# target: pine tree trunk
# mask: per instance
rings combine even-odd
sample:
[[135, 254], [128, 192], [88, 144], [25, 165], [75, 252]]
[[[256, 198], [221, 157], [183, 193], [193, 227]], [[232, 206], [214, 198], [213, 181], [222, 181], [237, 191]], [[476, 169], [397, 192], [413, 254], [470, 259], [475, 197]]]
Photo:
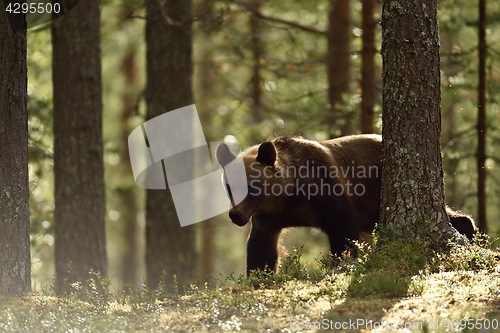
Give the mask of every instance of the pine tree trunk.
[[375, 4], [375, 0], [362, 0], [362, 28], [363, 32], [362, 65], [362, 77], [361, 86], [362, 92], [361, 115], [361, 132], [365, 134], [374, 133], [374, 116], [375, 94], [375, 59], [374, 59], [376, 51], [375, 46], [375, 22], [374, 18]]
[[[445, 196], [447, 204], [452, 208], [460, 210], [461, 206], [458, 200], [460, 194], [458, 189], [457, 176], [456, 172], [459, 164], [459, 159], [448, 158], [443, 160], [443, 168], [446, 175], [445, 180]], [[446, 110], [442, 110], [442, 131], [443, 147], [446, 147], [451, 140], [452, 145], [457, 130], [456, 111], [457, 98], [455, 98], [450, 101], [448, 101]], [[452, 51], [454, 47], [454, 42], [452, 36], [453, 32], [441, 32], [440, 36], [441, 54]], [[452, 77], [456, 75], [456, 69], [452, 66], [448, 66], [441, 69], [444, 77]]]
[[[458, 169], [459, 159], [448, 159], [443, 161], [444, 163], [444, 169], [446, 176], [445, 197], [448, 205], [456, 209], [460, 210], [460, 206], [457, 198], [459, 193], [458, 191], [456, 170]], [[444, 121], [443, 125], [443, 131], [447, 133], [447, 138], [452, 138], [453, 134], [457, 127], [456, 124], [456, 116], [454, 107], [455, 103], [453, 102], [444, 113], [443, 116]], [[446, 75], [445, 70], [442, 74]], [[446, 146], [446, 142], [444, 142], [444, 146]]]
[[[146, 30], [147, 58], [147, 87], [146, 91], [147, 113], [148, 120], [169, 111], [193, 104], [192, 91], [192, 58], [191, 7], [191, 0], [169, 0], [162, 2], [163, 8], [157, 0], [146, 0], [147, 15]], [[195, 239], [195, 225], [181, 227], [176, 212], [170, 190], [147, 190], [146, 213], [146, 258], [147, 284], [152, 287], [157, 286], [163, 271], [165, 271], [167, 279], [167, 287], [173, 293], [172, 275], [176, 275], [181, 286], [196, 276], [197, 266], [197, 259]]]
[[117, 193], [122, 209], [120, 220], [123, 225], [122, 237], [123, 243], [120, 267], [120, 276], [124, 284], [136, 285], [140, 278], [138, 275], [139, 261], [139, 241], [138, 237], [139, 229], [137, 221], [138, 208], [136, 191], [137, 187], [133, 180], [128, 145], [128, 137], [132, 129], [129, 125], [130, 118], [134, 116], [135, 106], [137, 100], [138, 80], [135, 68], [136, 49], [131, 46], [122, 60], [121, 69], [126, 81], [127, 88], [122, 95], [123, 104], [120, 119], [121, 143], [122, 155], [120, 171], [122, 175], [122, 181]]
[[[214, 142], [216, 130], [211, 121], [211, 112], [217, 108], [214, 91], [215, 82], [213, 73], [214, 71], [213, 60], [213, 49], [211, 43], [212, 27], [210, 21], [203, 22], [200, 28], [203, 38], [206, 42], [201, 48], [199, 54], [201, 55], [198, 64], [198, 94], [196, 97], [198, 111], [207, 142]], [[216, 217], [206, 220], [198, 224], [200, 239], [200, 246], [199, 265], [201, 282], [210, 282], [208, 276], [214, 273], [215, 237], [215, 228], [216, 222], [221, 218]], [[214, 4], [214, 0], [202, 0], [199, 11], [204, 13], [209, 21], [216, 14], [211, 10]]]
[[329, 24], [327, 32], [328, 44], [327, 67], [327, 72], [329, 80], [329, 85], [328, 94], [329, 102], [332, 106], [331, 124], [333, 127], [339, 119], [343, 118], [343, 123], [341, 127], [341, 135], [348, 135], [353, 133], [350, 115], [343, 114], [342, 107], [344, 103], [343, 99], [343, 95], [349, 92], [349, 85], [351, 77], [351, 36], [352, 30], [351, 17], [350, 0], [331, 0], [332, 6], [329, 16]]
[[100, 51], [100, 13], [98, 1], [84, 1], [59, 19], [52, 22], [54, 109], [54, 163], [55, 185], [55, 251], [57, 282], [60, 289], [68, 281], [84, 281], [88, 279], [90, 270], [99, 271], [103, 276], [107, 276], [107, 262], [105, 242], [105, 199], [103, 169], [101, 74]]
[[0, 296], [21, 296], [31, 291], [30, 225], [29, 210], [28, 153], [27, 73], [27, 45], [25, 16], [18, 14], [9, 16], [2, 5], [0, 13], [0, 178]]
[[486, 14], [486, 9], [485, 0], [479, 0], [479, 76], [478, 99], [478, 122], [477, 126], [478, 138], [477, 164], [478, 176], [478, 228], [483, 232], [487, 232], [486, 215], [486, 176], [487, 174], [485, 166], [486, 156], [486, 75], [486, 53], [487, 49], [485, 28]]
[[[130, 40], [125, 54], [121, 60], [121, 64], [120, 68], [126, 83], [126, 87], [122, 93], [122, 110], [120, 116], [121, 146], [121, 161], [119, 170], [121, 174], [121, 181], [120, 185], [117, 189], [117, 195], [120, 201], [121, 210], [120, 219], [120, 223], [123, 225], [121, 233], [121, 242], [120, 261], [119, 268], [121, 281], [125, 284], [136, 285], [141, 277], [139, 273], [139, 228], [137, 220], [138, 208], [137, 196], [138, 190], [134, 180], [130, 161], [130, 157], [128, 145], [128, 137], [133, 128], [130, 128], [129, 121], [134, 115], [136, 110], [136, 104], [140, 90], [137, 66], [137, 44], [132, 40]], [[132, 20], [127, 17], [128, 9], [132, 3], [125, 1], [122, 5], [121, 22], [121, 29], [125, 30]]]
[[[254, 124], [258, 124], [263, 120], [262, 109], [262, 98], [261, 83], [262, 79], [261, 74], [261, 59], [263, 51], [262, 47], [261, 32], [259, 20], [252, 14], [250, 17], [251, 40], [253, 63], [253, 75], [251, 81], [251, 90], [250, 97], [252, 101], [251, 109], [252, 119]], [[260, 0], [253, 0], [251, 4], [251, 12], [260, 12]]]
[[382, 21], [383, 91], [383, 154], [381, 222], [384, 227], [392, 226], [394, 230], [399, 230], [392, 236], [412, 242], [419, 235], [431, 235], [443, 241], [457, 235], [449, 223], [445, 210], [442, 162], [440, 144], [441, 112], [439, 39], [437, 19], [437, 0], [413, 0], [396, 2], [384, 0]]

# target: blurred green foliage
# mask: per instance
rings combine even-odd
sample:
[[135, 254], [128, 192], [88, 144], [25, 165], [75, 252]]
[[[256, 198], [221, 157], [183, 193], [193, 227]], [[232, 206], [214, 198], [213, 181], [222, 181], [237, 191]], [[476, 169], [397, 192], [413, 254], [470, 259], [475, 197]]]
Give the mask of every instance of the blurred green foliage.
[[[339, 133], [339, 128], [328, 128], [326, 119], [331, 109], [327, 97], [328, 81], [324, 59], [327, 51], [327, 41], [324, 35], [307, 32], [287, 25], [263, 19], [259, 20], [263, 53], [260, 62], [261, 68], [264, 120], [257, 124], [253, 123], [250, 110], [249, 90], [253, 74], [249, 14], [244, 8], [230, 1], [193, 1], [193, 84], [198, 110], [205, 108], [208, 116], [203, 126], [212, 141], [222, 141], [232, 134], [243, 150], [276, 134], [300, 135], [313, 140], [327, 140], [330, 133]], [[116, 194], [128, 191], [135, 194], [138, 208], [136, 219], [140, 229], [140, 259], [144, 254], [144, 191], [135, 186], [132, 175], [122, 172], [129, 161], [125, 158], [120, 118], [124, 104], [123, 96], [128, 92], [135, 97], [135, 110], [127, 125], [132, 129], [144, 122], [145, 108], [143, 93], [145, 86], [145, 26], [143, 2], [134, 0], [122, 1], [108, 0], [101, 3], [101, 47], [102, 55], [104, 160], [106, 173], [107, 227], [109, 276], [113, 284], [120, 285], [119, 260], [124, 249], [122, 218], [127, 211]], [[442, 142], [447, 200], [452, 207], [474, 215], [477, 203], [475, 193], [477, 177], [475, 155], [477, 142], [475, 126], [477, 110], [477, 2], [470, 0], [442, 0], [439, 8], [441, 43], [442, 81]], [[54, 271], [53, 174], [52, 96], [50, 23], [28, 30], [28, 84], [31, 235], [34, 286], [49, 285]], [[489, 1], [487, 10], [488, 72], [487, 138], [488, 196], [488, 224], [493, 240], [500, 232], [500, 176], [499, 172], [500, 150], [495, 149], [500, 145], [500, 82], [500, 2]], [[248, 228], [236, 228], [223, 213], [215, 225], [215, 272], [243, 274]], [[261, 11], [267, 15], [322, 30], [326, 29], [328, 22], [329, 0], [270, 1], [263, 1]], [[354, 128], [359, 128], [361, 47], [361, 1], [353, 1], [352, 66], [351, 91], [345, 95], [343, 109], [353, 115]], [[296, 246], [307, 245], [302, 257], [305, 261], [314, 262], [313, 258], [328, 250], [328, 241], [322, 233], [314, 229], [291, 230], [283, 243], [291, 254]], [[376, 131], [381, 130], [381, 56], [376, 55], [377, 80]], [[135, 73], [137, 80], [133, 86], [127, 81], [124, 74], [127, 70]], [[134, 61], [124, 68], [124, 56], [134, 52]], [[212, 83], [208, 89], [202, 85], [202, 75], [209, 75]], [[142, 264], [138, 269], [140, 277], [145, 274]], [[380, 26], [375, 33], [380, 46]], [[375, 14], [376, 20], [380, 20], [380, 6]]]

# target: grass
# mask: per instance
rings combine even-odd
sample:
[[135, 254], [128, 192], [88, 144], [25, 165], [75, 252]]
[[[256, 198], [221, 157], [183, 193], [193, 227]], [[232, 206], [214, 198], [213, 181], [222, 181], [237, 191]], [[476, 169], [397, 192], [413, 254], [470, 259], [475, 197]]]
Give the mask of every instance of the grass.
[[[185, 287], [182, 294], [166, 294], [164, 286], [152, 290], [143, 285], [136, 288], [125, 288], [113, 294], [105, 289], [110, 283], [96, 273], [88, 286], [84, 287], [77, 283], [70, 285], [57, 298], [50, 290], [40, 291], [24, 298], [0, 298], [0, 332], [207, 332], [316, 331], [335, 329], [342, 331], [361, 331], [372, 328], [382, 331], [402, 331], [394, 328], [398, 325], [408, 331], [471, 331], [479, 331], [479, 324], [500, 328], [500, 269], [496, 253], [480, 247], [466, 248], [453, 246], [448, 253], [421, 258], [413, 250], [396, 243], [379, 253], [373, 253], [367, 245], [358, 245], [358, 257], [353, 257], [347, 252], [340, 259], [324, 253], [317, 260], [314, 268], [301, 262], [302, 248], [297, 248], [292, 255], [283, 260], [280, 272], [276, 274], [257, 272], [249, 277], [221, 277], [210, 284], [195, 283]], [[397, 269], [402, 263], [404, 270]], [[388, 322], [393, 328], [387, 329]]]

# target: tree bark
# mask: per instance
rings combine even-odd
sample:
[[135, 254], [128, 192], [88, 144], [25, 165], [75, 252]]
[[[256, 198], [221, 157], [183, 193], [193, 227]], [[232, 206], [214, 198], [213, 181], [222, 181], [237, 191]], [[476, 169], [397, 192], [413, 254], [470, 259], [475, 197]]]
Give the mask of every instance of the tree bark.
[[122, 174], [122, 181], [117, 193], [123, 210], [120, 216], [123, 224], [123, 230], [122, 234], [123, 244], [120, 268], [120, 275], [124, 284], [128, 284], [135, 286], [139, 280], [138, 272], [139, 264], [139, 242], [138, 237], [139, 229], [137, 221], [138, 206], [137, 204], [136, 185], [133, 180], [128, 145], [128, 137], [132, 129], [130, 128], [129, 123], [130, 118], [134, 116], [135, 106], [137, 99], [138, 81], [135, 64], [136, 50], [134, 47], [130, 47], [122, 60], [121, 70], [124, 75], [127, 87], [122, 96], [123, 103], [120, 118], [121, 144], [122, 154], [120, 171]]
[[[260, 24], [255, 14], [250, 15], [251, 41], [253, 64], [253, 75], [251, 81], [251, 91], [250, 96], [252, 103], [251, 108], [251, 113], [254, 124], [258, 124], [263, 120], [262, 111], [262, 96], [261, 83], [262, 79], [261, 74], [261, 60], [263, 52]], [[251, 4], [251, 13], [260, 13], [261, 0], [254, 0]]]
[[375, 42], [375, 22], [374, 18], [375, 4], [375, 0], [362, 0], [362, 28], [363, 32], [362, 39], [363, 43], [362, 54], [362, 76], [361, 87], [362, 91], [361, 114], [361, 132], [364, 134], [374, 133], [374, 116], [375, 94], [375, 60], [374, 58], [376, 53]]
[[84, 1], [61, 18], [52, 22], [53, 68], [54, 104], [54, 163], [55, 185], [55, 256], [58, 288], [64, 287], [67, 282], [88, 280], [90, 269], [100, 272], [105, 277], [107, 273], [107, 262], [105, 242], [105, 196], [103, 170], [101, 71], [100, 54], [100, 13], [98, 1]]
[[0, 295], [7, 296], [21, 296], [31, 291], [30, 225], [29, 210], [28, 149], [27, 76], [27, 47], [25, 15], [17, 14], [11, 15], [5, 11], [3, 6], [0, 15], [0, 241]]
[[442, 161], [440, 146], [441, 113], [439, 40], [437, 16], [437, 0], [416, 0], [395, 2], [386, 0], [383, 5], [382, 29], [383, 83], [383, 153], [381, 221], [384, 228], [392, 227], [396, 232], [391, 236], [412, 242], [419, 236], [430, 236], [443, 242], [447, 239], [459, 236], [452, 228], [445, 210]]
[[[146, 30], [147, 58], [147, 87], [146, 91], [147, 113], [148, 120], [169, 111], [193, 104], [192, 91], [192, 59], [191, 0], [168, 0], [161, 3], [155, 0], [146, 0], [147, 15]], [[181, 227], [176, 212], [170, 190], [147, 190], [146, 213], [146, 258], [147, 284], [152, 287], [157, 286], [163, 271], [166, 273], [168, 290], [173, 293], [172, 275], [176, 275], [181, 286], [187, 283], [196, 276], [197, 266], [197, 257], [195, 239], [195, 225]]]
[[[214, 142], [217, 129], [213, 125], [211, 121], [211, 113], [216, 107], [214, 96], [214, 90], [215, 82], [213, 72], [213, 49], [210, 42], [213, 29], [209, 21], [215, 13], [211, 10], [214, 4], [214, 0], [203, 0], [200, 5], [200, 11], [205, 13], [207, 20], [200, 27], [202, 36], [206, 43], [201, 46], [200, 54], [201, 54], [198, 67], [198, 94], [196, 97], [198, 111], [207, 142]], [[200, 238], [200, 246], [199, 265], [201, 280], [203, 282], [210, 282], [208, 276], [213, 273], [214, 268], [215, 244], [215, 224], [221, 218], [215, 217], [198, 223]]]
[[343, 114], [342, 107], [344, 103], [343, 99], [343, 95], [349, 91], [349, 87], [351, 76], [351, 64], [350, 60], [351, 56], [351, 17], [350, 0], [331, 0], [332, 9], [329, 15], [329, 23], [327, 31], [328, 44], [327, 65], [327, 71], [329, 82], [328, 96], [333, 112], [330, 118], [332, 127], [335, 126], [336, 122], [343, 117], [343, 123], [341, 127], [341, 135], [348, 135], [353, 133], [350, 115]]
[[487, 232], [486, 215], [486, 180], [487, 172], [485, 167], [486, 155], [486, 71], [486, 53], [487, 49], [485, 28], [486, 14], [486, 0], [479, 0], [479, 75], [478, 98], [478, 121], [477, 125], [478, 141], [477, 161], [478, 179], [478, 191], [477, 195], [478, 199], [478, 228], [483, 232]]
[[[120, 221], [123, 225], [123, 230], [121, 235], [122, 245], [120, 260], [120, 275], [121, 281], [125, 284], [136, 285], [141, 277], [139, 275], [139, 228], [137, 220], [138, 207], [137, 198], [137, 187], [132, 176], [132, 171], [128, 146], [128, 137], [132, 129], [129, 124], [129, 120], [134, 116], [139, 89], [138, 74], [136, 63], [137, 51], [137, 45], [132, 41], [130, 41], [125, 54], [121, 60], [121, 64], [120, 68], [126, 83], [126, 87], [122, 94], [122, 110], [120, 116], [121, 146], [121, 161], [120, 165], [121, 181], [120, 187], [117, 190], [117, 194], [121, 203], [122, 211], [120, 215]], [[124, 30], [131, 19], [127, 17], [129, 3], [125, 2], [123, 6], [121, 18], [121, 28]]]

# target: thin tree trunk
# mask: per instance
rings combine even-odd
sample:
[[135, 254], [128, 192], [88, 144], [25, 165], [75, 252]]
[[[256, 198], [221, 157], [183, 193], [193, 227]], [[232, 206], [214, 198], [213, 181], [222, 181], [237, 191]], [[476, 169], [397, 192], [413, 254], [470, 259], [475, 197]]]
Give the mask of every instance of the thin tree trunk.
[[199, 262], [201, 282], [210, 282], [209, 275], [213, 275], [214, 265], [214, 259], [215, 253], [214, 249], [215, 245], [215, 224], [218, 218], [212, 218], [199, 223], [199, 227], [201, 230], [200, 255]]
[[1, 6], [0, 17], [0, 183], [0, 296], [21, 296], [31, 291], [30, 225], [29, 212], [28, 153], [27, 72], [27, 47], [25, 15], [18, 14], [10, 15]]
[[120, 118], [120, 122], [122, 153], [121, 165], [122, 181], [122, 185], [117, 193], [121, 202], [122, 212], [120, 216], [121, 222], [124, 226], [122, 236], [123, 240], [123, 244], [120, 268], [120, 275], [124, 284], [136, 285], [140, 277], [138, 275], [139, 260], [138, 230], [137, 217], [138, 209], [136, 191], [136, 185], [133, 180], [128, 145], [128, 137], [132, 129], [129, 127], [129, 119], [134, 116], [135, 106], [137, 98], [137, 85], [138, 81], [135, 64], [136, 52], [136, 48], [130, 47], [122, 60], [121, 70], [124, 75], [127, 87], [122, 96], [123, 104]]
[[[155, 0], [146, 0], [147, 15], [146, 30], [147, 58], [147, 87], [146, 91], [147, 113], [148, 120], [169, 111], [193, 104], [191, 79], [192, 73], [191, 0], [167, 0], [161, 3]], [[149, 286], [156, 287], [164, 270], [166, 274], [168, 291], [173, 292], [172, 275], [176, 275], [181, 286], [187, 283], [196, 276], [197, 268], [197, 259], [195, 237], [195, 225], [181, 227], [176, 212], [170, 190], [147, 190], [146, 209], [146, 259], [147, 281]]]
[[451, 227], [445, 209], [442, 162], [440, 145], [441, 111], [439, 40], [437, 17], [437, 0], [417, 0], [396, 2], [385, 0], [383, 7], [382, 27], [383, 43], [382, 47], [383, 65], [383, 153], [381, 223], [386, 228], [390, 226], [395, 232], [391, 235], [397, 239], [412, 242], [419, 236], [432, 235], [443, 242], [458, 235]]
[[[120, 169], [122, 176], [121, 186], [118, 188], [117, 194], [121, 203], [122, 212], [120, 215], [120, 221], [123, 225], [122, 238], [122, 246], [120, 261], [120, 276], [123, 283], [135, 286], [140, 279], [139, 272], [139, 229], [137, 221], [138, 206], [137, 201], [137, 188], [133, 179], [128, 146], [128, 137], [132, 129], [129, 125], [130, 118], [134, 116], [138, 94], [138, 75], [136, 63], [137, 51], [137, 46], [133, 42], [129, 42], [128, 49], [121, 61], [121, 70], [126, 82], [126, 87], [122, 95], [122, 109], [120, 117], [121, 144], [122, 154]], [[130, 21], [127, 17], [127, 5], [126, 1], [123, 5], [121, 22], [123, 30]]]
[[361, 114], [361, 132], [367, 134], [374, 133], [374, 116], [375, 94], [375, 60], [374, 58], [376, 53], [375, 44], [375, 22], [374, 18], [375, 4], [375, 0], [362, 0], [362, 27], [363, 33], [362, 38], [363, 42], [362, 55], [362, 76], [361, 87], [362, 91]]
[[[200, 118], [207, 142], [211, 142], [215, 141], [215, 134], [210, 114], [215, 110], [214, 97], [214, 87], [215, 85], [212, 64], [213, 58], [213, 49], [209, 43], [203, 46], [200, 52], [201, 56], [198, 67], [198, 75], [199, 79], [198, 84], [197, 108]], [[202, 282], [209, 282], [208, 276], [213, 273], [214, 266], [215, 228], [215, 224], [218, 218], [214, 217], [198, 224], [200, 235], [200, 248], [199, 265]], [[202, 11], [208, 20], [215, 14], [211, 10], [214, 0], [203, 0], [201, 7]], [[209, 41], [213, 30], [209, 21], [201, 25], [201, 30], [204, 40]]]
[[343, 95], [349, 92], [349, 86], [351, 75], [351, 28], [351, 17], [350, 0], [331, 0], [332, 8], [329, 15], [329, 23], [327, 33], [328, 42], [327, 71], [329, 82], [328, 96], [329, 102], [332, 106], [331, 124], [333, 127], [338, 120], [343, 117], [343, 124], [341, 127], [341, 135], [348, 135], [353, 133], [351, 119], [351, 115], [344, 115], [342, 110], [343, 100]]
[[[446, 174], [445, 183], [445, 197], [449, 206], [457, 209], [461, 209], [458, 199], [459, 195], [457, 177], [456, 173], [459, 162], [459, 159], [449, 159], [451, 158], [443, 160], [444, 169]], [[443, 125], [442, 132], [443, 133], [442, 137], [447, 141], [442, 143], [444, 148], [450, 140], [453, 140], [454, 134], [457, 128], [456, 119], [456, 112], [455, 110], [456, 100], [454, 99], [448, 102], [447, 109], [442, 112]], [[442, 32], [440, 36], [441, 53], [453, 50], [454, 42], [452, 36], [449, 32]], [[455, 70], [451, 67], [442, 68], [443, 77], [452, 77], [456, 75]]]
[[486, 0], [479, 0], [479, 76], [478, 99], [478, 121], [477, 125], [478, 139], [477, 166], [478, 174], [478, 228], [483, 232], [487, 232], [486, 215], [486, 178], [487, 174], [485, 166], [486, 156], [486, 100], [486, 72], [485, 63], [487, 47], [485, 30], [486, 12]]
[[54, 109], [54, 163], [55, 185], [55, 251], [57, 282], [59, 288], [64, 287], [66, 282], [87, 280], [91, 269], [100, 272], [103, 276], [107, 276], [107, 262], [105, 242], [105, 197], [103, 171], [101, 72], [100, 53], [100, 13], [98, 1], [84, 1], [62, 17], [52, 22]]
[[[252, 118], [254, 123], [257, 124], [261, 122], [263, 118], [262, 111], [262, 98], [261, 83], [262, 79], [261, 74], [261, 60], [263, 52], [260, 23], [256, 16], [252, 14], [250, 17], [251, 39], [253, 66], [253, 75], [251, 81], [251, 90], [250, 97], [252, 101], [251, 110]], [[261, 4], [260, 0], [254, 0], [251, 4], [252, 12], [259, 13]]]
[[[449, 206], [454, 208], [459, 209], [457, 197], [458, 197], [458, 191], [456, 171], [458, 167], [459, 159], [449, 159], [444, 161], [444, 169], [447, 170], [446, 183], [445, 190], [446, 188], [445, 197]], [[446, 125], [445, 129], [448, 133], [447, 136], [451, 138], [453, 134], [453, 131], [457, 128], [456, 123], [455, 110], [453, 102], [448, 109], [444, 114], [445, 123]], [[446, 72], [443, 73], [446, 75]]]

